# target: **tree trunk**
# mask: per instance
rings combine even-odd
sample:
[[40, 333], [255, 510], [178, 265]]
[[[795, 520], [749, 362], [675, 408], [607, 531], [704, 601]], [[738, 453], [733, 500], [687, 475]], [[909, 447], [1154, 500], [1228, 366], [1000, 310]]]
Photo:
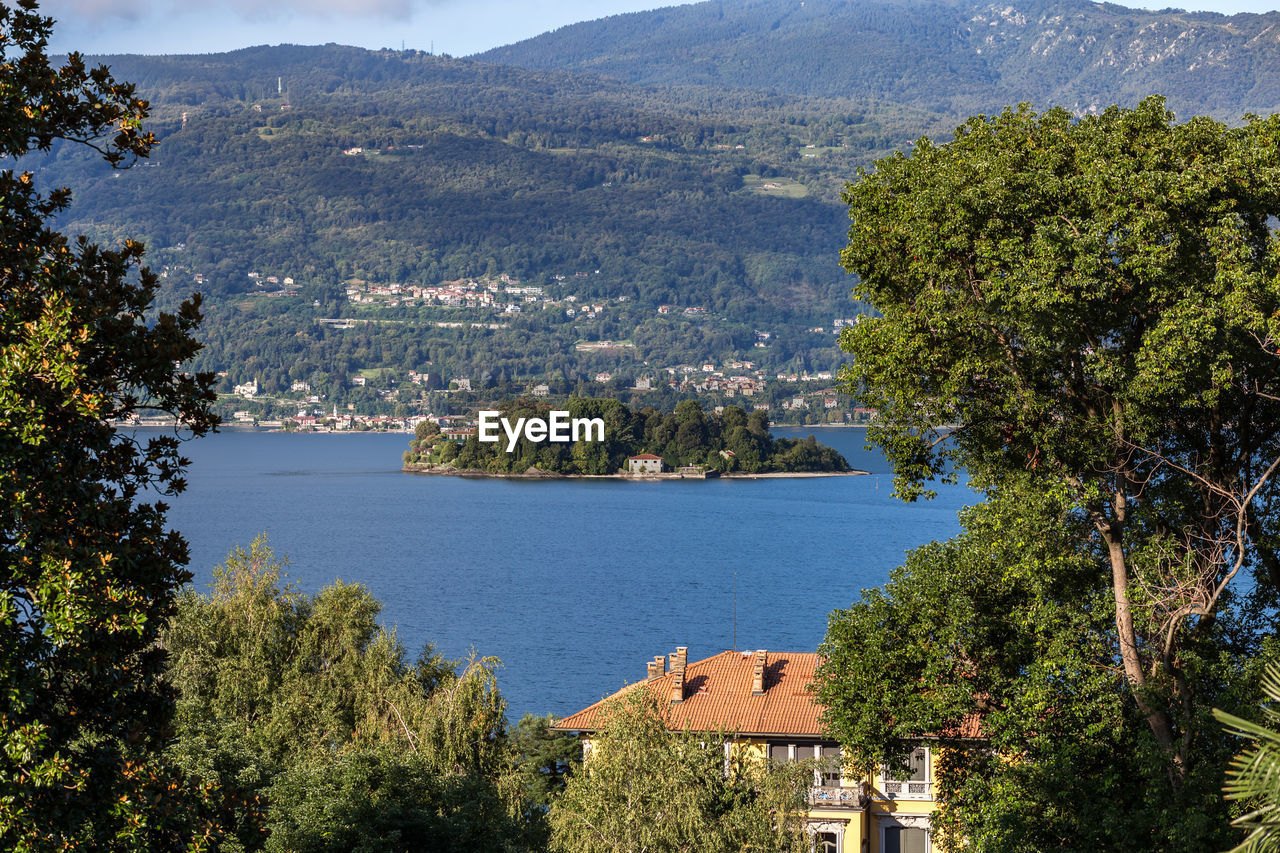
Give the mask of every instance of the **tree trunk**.
[[[1166, 710], [1152, 703], [1146, 689], [1146, 675], [1137, 646], [1131, 606], [1128, 595], [1128, 581], [1127, 562], [1124, 552], [1121, 524], [1099, 518], [1096, 525], [1107, 547], [1112, 574], [1116, 627], [1122, 661], [1126, 678], [1138, 707], [1148, 723], [1158, 743], [1171, 762], [1170, 775], [1175, 785], [1184, 775], [1184, 757], [1176, 747], [1171, 718]], [[1116, 494], [1116, 514], [1123, 516], [1125, 495]]]

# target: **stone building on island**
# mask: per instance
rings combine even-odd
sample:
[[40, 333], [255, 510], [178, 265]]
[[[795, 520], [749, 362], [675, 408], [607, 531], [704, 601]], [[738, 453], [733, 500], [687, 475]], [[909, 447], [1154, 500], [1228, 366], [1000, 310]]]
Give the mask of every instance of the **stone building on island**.
[[662, 473], [664, 469], [664, 461], [663, 457], [650, 454], [641, 454], [627, 458], [627, 474], [653, 474]]

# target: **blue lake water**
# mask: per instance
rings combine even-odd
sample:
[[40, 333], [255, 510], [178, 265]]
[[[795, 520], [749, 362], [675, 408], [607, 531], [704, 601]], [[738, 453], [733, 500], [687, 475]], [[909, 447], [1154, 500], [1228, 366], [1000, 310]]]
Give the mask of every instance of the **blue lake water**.
[[828, 612], [853, 602], [864, 588], [883, 584], [909, 548], [956, 533], [958, 509], [977, 498], [964, 487], [942, 487], [936, 500], [909, 505], [891, 498], [891, 478], [883, 458], [863, 450], [864, 433], [854, 429], [776, 430], [777, 435], [816, 435], [871, 476], [833, 478], [640, 482], [483, 480], [403, 474], [398, 467], [410, 436], [398, 434], [306, 435], [230, 431], [187, 444], [189, 488], [171, 502], [170, 522], [189, 539], [196, 585], [203, 587], [231, 547], [266, 531], [276, 552], [290, 557], [290, 577], [309, 593], [336, 579], [363, 583], [384, 604], [383, 621], [394, 626], [413, 657], [428, 640], [452, 658], [474, 651], [503, 659], [500, 683], [514, 720], [525, 712], [568, 714], [645, 675], [645, 661], [687, 644], [691, 661], [734, 647], [736, 582], [736, 647], [812, 651], [824, 636]]

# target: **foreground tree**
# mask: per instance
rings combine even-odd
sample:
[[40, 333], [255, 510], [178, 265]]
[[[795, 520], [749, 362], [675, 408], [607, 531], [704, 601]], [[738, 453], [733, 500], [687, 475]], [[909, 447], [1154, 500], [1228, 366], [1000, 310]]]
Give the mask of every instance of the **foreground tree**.
[[634, 691], [616, 703], [602, 731], [597, 733], [582, 771], [571, 777], [551, 810], [551, 849], [563, 853], [602, 853], [651, 851], [655, 853], [768, 851], [802, 853], [809, 850], [809, 840], [803, 829], [803, 788], [812, 780], [812, 768], [799, 763], [775, 770], [743, 752], [736, 751], [726, 767], [724, 735], [671, 731], [657, 700], [645, 691]]
[[[66, 189], [40, 194], [30, 173], [0, 172], [0, 561], [0, 843], [6, 849], [141, 849], [184, 841], [199, 844], [200, 832], [184, 823], [180, 783], [155, 762], [169, 730], [173, 696], [162, 681], [164, 657], [155, 640], [173, 608], [176, 588], [188, 579], [185, 541], [165, 526], [165, 505], [141, 500], [145, 493], [168, 495], [182, 490], [184, 464], [175, 435], [141, 442], [112, 423], [146, 409], [171, 414], [190, 436], [212, 428], [210, 376], [190, 376], [179, 369], [199, 348], [191, 335], [200, 318], [196, 298], [171, 315], [150, 312], [158, 281], [139, 265], [143, 246], [132, 242], [112, 251], [58, 234], [48, 224], [70, 201]], [[102, 68], [91, 70], [73, 53], [61, 68], [50, 67], [45, 51], [52, 21], [36, 14], [34, 3], [24, 0], [16, 8], [0, 6], [0, 155], [12, 160], [65, 139], [92, 146], [115, 166], [146, 155], [155, 140], [139, 129], [148, 105]]]
[[[527, 809], [539, 815], [545, 814], [566, 785], [568, 778], [581, 768], [582, 748], [579, 739], [570, 734], [551, 730], [557, 719], [553, 715], [537, 716], [527, 712], [509, 733], [509, 740], [515, 762], [519, 769], [518, 777], [523, 789], [522, 797]], [[538, 846], [546, 847], [543, 838]]]
[[[1034, 853], [1052, 850], [1220, 851], [1235, 842], [1228, 805], [1221, 797], [1222, 772], [1237, 745], [1208, 719], [1203, 720], [1188, 773], [1174, 784], [1135, 701], [1121, 690], [1110, 590], [1100, 558], [1089, 549], [1089, 530], [1059, 498], [1006, 484], [1001, 494], [963, 512], [961, 535], [914, 551], [883, 588], [868, 590], [852, 607], [833, 613], [825, 642], [822, 696], [847, 752], [864, 772], [899, 760], [927, 732], [940, 749], [939, 809], [933, 820], [933, 837], [948, 849]], [[1243, 710], [1252, 694], [1257, 668], [1253, 616], [1232, 605], [1220, 611], [1216, 627], [1183, 655], [1199, 672], [1194, 683], [1202, 703]], [[959, 724], [974, 715], [981, 717], [982, 741], [974, 742]]]
[[519, 798], [522, 787], [506, 741], [505, 703], [496, 687], [495, 659], [473, 660], [464, 666], [445, 660], [428, 646], [413, 665], [395, 636], [377, 625], [380, 605], [363, 586], [334, 583], [313, 596], [299, 593], [284, 582], [284, 564], [261, 537], [246, 550], [237, 548], [215, 572], [211, 595], [185, 591], [164, 642], [171, 654], [171, 679], [180, 692], [173, 757], [186, 771], [213, 782], [253, 807], [229, 809], [224, 817], [242, 848], [287, 851], [403, 850], [520, 850], [538, 830]]
[[[1176, 125], [1160, 98], [1149, 98], [1137, 108], [1077, 119], [1062, 109], [1036, 115], [1026, 107], [968, 121], [947, 146], [921, 140], [912, 153], [882, 160], [845, 191], [853, 223], [842, 263], [860, 277], [854, 292], [881, 312], [845, 331], [841, 342], [855, 357], [843, 381], [881, 414], [869, 435], [894, 463], [898, 493], [909, 500], [925, 493], [927, 480], [962, 471], [994, 501], [1056, 506], [1048, 520], [1071, 535], [1071, 553], [1093, 573], [1076, 605], [1111, 620], [1091, 665], [1107, 675], [1146, 733], [1132, 748], [1149, 752], [1168, 789], [1195, 814], [1204, 814], [1203, 779], [1222, 772], [1207, 698], [1241, 689], [1240, 656], [1261, 651], [1274, 632], [1273, 598], [1280, 583], [1276, 469], [1280, 462], [1280, 248], [1267, 223], [1280, 212], [1280, 118], [1251, 119], [1235, 130], [1204, 118]], [[835, 732], [858, 742], [860, 710], [850, 706], [854, 640], [838, 619], [827, 639], [831, 661], [821, 674]], [[977, 678], [998, 640], [978, 634], [939, 648], [924, 631], [910, 641], [960, 690], [963, 674]], [[1004, 697], [973, 695], [951, 711], [982, 709], [995, 720]], [[1026, 621], [1006, 629], [1035, 637], [1038, 622]], [[1051, 560], [1041, 571], [1063, 571]], [[861, 604], [846, 619], [862, 619]], [[880, 710], [895, 713], [886, 696]]]

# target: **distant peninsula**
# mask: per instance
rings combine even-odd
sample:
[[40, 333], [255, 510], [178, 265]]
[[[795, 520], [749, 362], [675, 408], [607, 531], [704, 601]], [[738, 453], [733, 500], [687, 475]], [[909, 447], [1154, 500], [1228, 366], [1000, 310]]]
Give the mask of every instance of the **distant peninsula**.
[[[405, 472], [479, 477], [550, 478], [575, 477], [627, 477], [643, 479], [666, 479], [728, 477], [801, 477], [858, 474], [841, 454], [810, 437], [803, 439], [776, 438], [770, 434], [767, 413], [729, 405], [717, 412], [704, 412], [697, 400], [683, 400], [671, 414], [649, 408], [633, 409], [615, 399], [571, 398], [565, 406], [572, 419], [597, 419], [603, 423], [603, 436], [589, 432], [572, 441], [535, 441], [523, 434], [516, 438], [482, 442], [478, 426], [444, 429], [432, 421], [421, 422], [403, 458]], [[499, 406], [498, 415], [514, 425], [519, 419], [549, 421], [554, 410], [546, 401], [518, 399]]]

